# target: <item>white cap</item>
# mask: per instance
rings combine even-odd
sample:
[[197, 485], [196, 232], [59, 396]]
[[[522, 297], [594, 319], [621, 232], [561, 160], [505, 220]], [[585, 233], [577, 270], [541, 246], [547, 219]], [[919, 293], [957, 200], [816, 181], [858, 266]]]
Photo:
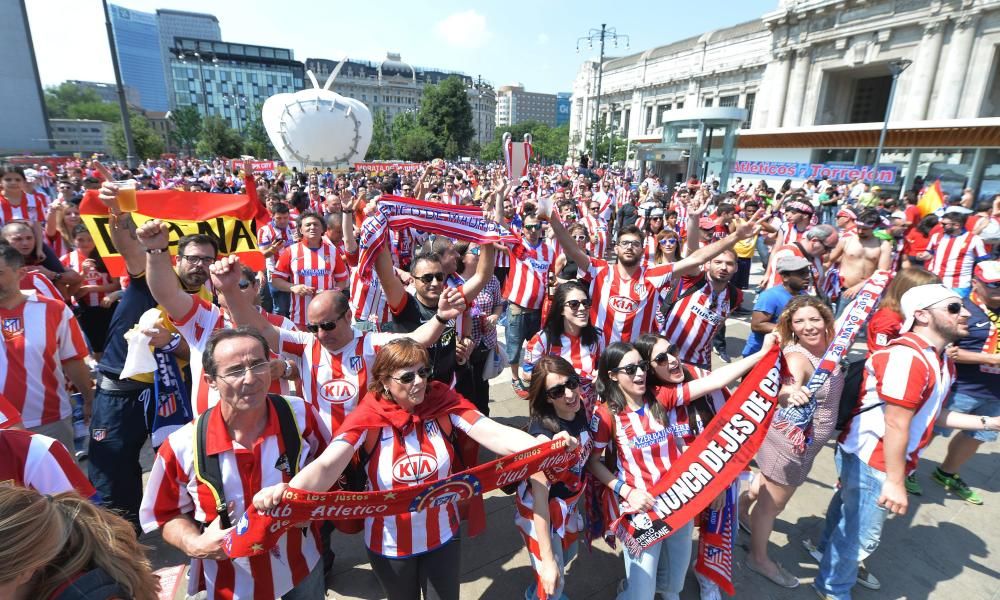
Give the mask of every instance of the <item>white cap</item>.
[[914, 287], [905, 292], [900, 300], [901, 308], [904, 319], [900, 331], [904, 334], [911, 329], [914, 323], [914, 313], [918, 310], [925, 309], [945, 300], [954, 298], [961, 301], [961, 298], [955, 291], [940, 284], [929, 284]]

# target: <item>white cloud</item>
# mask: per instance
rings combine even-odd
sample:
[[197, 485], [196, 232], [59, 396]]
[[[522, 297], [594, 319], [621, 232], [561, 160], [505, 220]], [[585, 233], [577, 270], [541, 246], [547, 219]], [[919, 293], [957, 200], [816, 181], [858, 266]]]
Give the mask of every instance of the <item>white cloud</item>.
[[475, 48], [482, 47], [489, 39], [491, 35], [487, 28], [485, 17], [474, 10], [470, 10], [450, 15], [438, 23], [435, 28], [438, 35], [442, 37], [450, 45], [463, 48]]
[[548, 43], [550, 39], [548, 35], [547, 34], [543, 32], [544, 33], [539, 33], [536, 39], [537, 39], [537, 43], [540, 45], [544, 45]]

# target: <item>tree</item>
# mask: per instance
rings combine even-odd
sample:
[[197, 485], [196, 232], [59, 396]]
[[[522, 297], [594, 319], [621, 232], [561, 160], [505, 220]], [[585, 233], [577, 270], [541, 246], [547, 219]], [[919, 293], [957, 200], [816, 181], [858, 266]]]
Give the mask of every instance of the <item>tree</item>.
[[445, 153], [444, 158], [456, 158], [466, 153], [473, 138], [472, 111], [464, 82], [456, 76], [452, 76], [440, 83], [425, 88], [418, 117], [419, 124], [428, 130], [434, 138], [437, 148]]
[[46, 108], [49, 118], [82, 118], [70, 116], [70, 108], [76, 105], [94, 103], [103, 103], [100, 97], [94, 90], [80, 87], [65, 81], [61, 85], [48, 87], [44, 93]]
[[179, 146], [187, 149], [189, 156], [200, 134], [202, 125], [201, 115], [195, 106], [191, 105], [187, 105], [179, 108], [175, 111], [171, 111], [170, 118], [172, 125], [172, 136], [176, 139]]
[[197, 155], [208, 157], [239, 157], [243, 152], [243, 140], [237, 132], [232, 129], [228, 120], [218, 116], [209, 116], [203, 120], [201, 135], [198, 139], [196, 146]]
[[261, 113], [262, 104], [258, 104], [255, 116], [248, 109], [248, 122], [244, 131], [245, 145], [245, 149], [246, 153], [259, 158], [273, 158], [277, 154], [271, 143], [270, 139], [262, 122]]
[[390, 128], [384, 109], [377, 109], [373, 116], [373, 131], [371, 143], [366, 154], [366, 160], [383, 160], [393, 158], [393, 152]]
[[[164, 152], [164, 140], [152, 127], [147, 119], [141, 115], [130, 111], [130, 122], [133, 140], [137, 157], [141, 159], [152, 158], [158, 158]], [[113, 154], [121, 159], [128, 155], [124, 133], [124, 129], [120, 121], [112, 126], [109, 135], [109, 140]]]
[[426, 161], [438, 157], [437, 146], [437, 141], [429, 129], [422, 126], [418, 126], [407, 130], [399, 137], [394, 139], [394, 145], [400, 158], [413, 161]]
[[68, 112], [68, 118], [75, 119], [89, 119], [113, 123], [121, 119], [120, 107], [116, 104], [101, 101], [93, 102], [89, 101], [70, 105]]

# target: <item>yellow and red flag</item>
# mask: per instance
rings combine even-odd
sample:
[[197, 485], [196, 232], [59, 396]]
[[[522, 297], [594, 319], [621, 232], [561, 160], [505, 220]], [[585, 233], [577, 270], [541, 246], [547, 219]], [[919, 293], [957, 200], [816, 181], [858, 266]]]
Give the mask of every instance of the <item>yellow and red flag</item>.
[[[254, 198], [248, 195], [220, 194], [174, 190], [156, 190], [152, 191], [136, 191], [137, 211], [131, 215], [137, 226], [151, 219], [158, 219], [168, 224], [170, 231], [170, 253], [176, 256], [178, 239], [187, 235], [201, 233], [216, 237], [221, 255], [238, 254], [242, 263], [257, 271], [265, 269], [264, 257], [258, 248], [254, 219], [263, 224], [268, 217], [266, 209]], [[89, 190], [80, 205], [81, 217], [93, 237], [97, 249], [112, 276], [117, 277], [126, 275], [125, 261], [112, 243], [110, 217], [107, 207], [99, 200], [97, 190]]]
[[918, 201], [917, 206], [919, 210], [921, 218], [936, 211], [944, 205], [943, 196], [940, 179], [938, 179], [930, 186], [926, 188]]

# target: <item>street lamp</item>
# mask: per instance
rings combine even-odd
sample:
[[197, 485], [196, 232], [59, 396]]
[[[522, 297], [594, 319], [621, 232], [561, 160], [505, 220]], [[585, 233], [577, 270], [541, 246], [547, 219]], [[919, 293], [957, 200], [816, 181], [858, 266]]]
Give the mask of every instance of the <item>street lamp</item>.
[[480, 159], [482, 155], [482, 119], [483, 109], [482, 105], [483, 99], [486, 95], [488, 90], [493, 88], [489, 83], [485, 83], [480, 74], [472, 85], [472, 86], [477, 92], [477, 140], [479, 148]]
[[[205, 118], [209, 116], [208, 110], [206, 82], [204, 78], [203, 67], [203, 62], [209, 61], [214, 64], [218, 63], [218, 59], [214, 54], [209, 58], [203, 55], [199, 51], [195, 51], [190, 54], [197, 60], [199, 76], [199, 85], [201, 90], [203, 111]], [[183, 50], [178, 50], [178, 59], [182, 62], [186, 62], [187, 56]]]
[[626, 49], [630, 47], [630, 39], [628, 35], [624, 34], [618, 34], [615, 28], [608, 28], [606, 24], [602, 24], [600, 29], [591, 29], [586, 36], [578, 38], [576, 48], [578, 54], [581, 41], [586, 41], [589, 48], [593, 48], [594, 41], [598, 41], [600, 45], [600, 56], [598, 66], [598, 78], [596, 94], [596, 104], [594, 114], [594, 127], [592, 145], [592, 155], [595, 161], [597, 158], [597, 130], [596, 123], [600, 117], [601, 86], [602, 82], [604, 52], [606, 39], [613, 41], [615, 47], [618, 47], [619, 38], [624, 41]]
[[240, 107], [247, 108], [247, 99], [245, 95], [241, 93], [223, 93], [223, 99], [227, 106], [233, 106], [235, 111], [239, 134], [242, 136], [243, 132], [240, 111]]
[[889, 119], [896, 89], [897, 82], [901, 73], [913, 63], [908, 59], [896, 59], [888, 63], [888, 65], [892, 79], [888, 101], [886, 108], [877, 149], [874, 162], [872, 174], [872, 183], [878, 183], [878, 171], [885, 141]]

